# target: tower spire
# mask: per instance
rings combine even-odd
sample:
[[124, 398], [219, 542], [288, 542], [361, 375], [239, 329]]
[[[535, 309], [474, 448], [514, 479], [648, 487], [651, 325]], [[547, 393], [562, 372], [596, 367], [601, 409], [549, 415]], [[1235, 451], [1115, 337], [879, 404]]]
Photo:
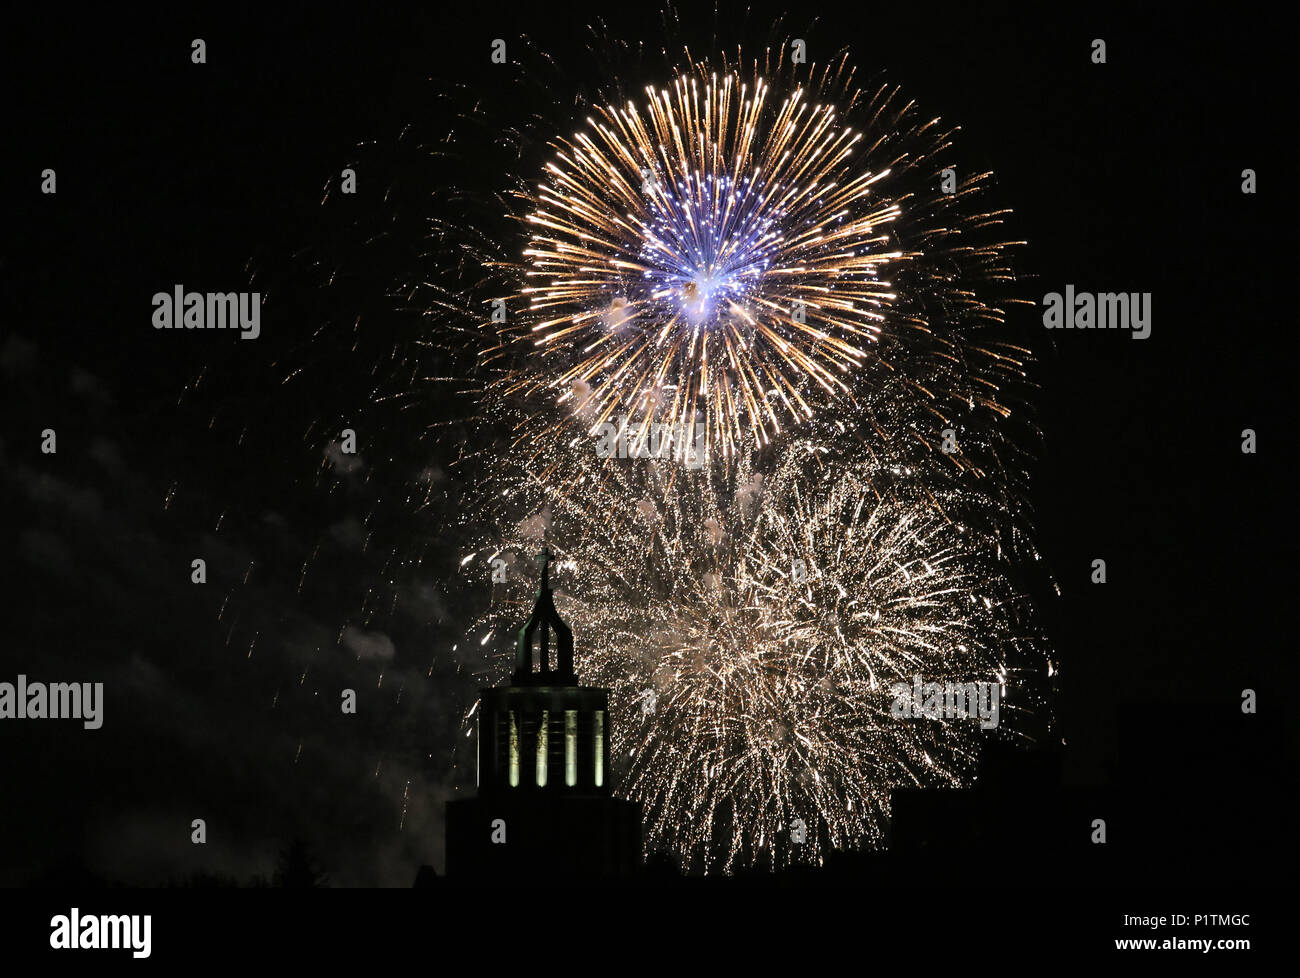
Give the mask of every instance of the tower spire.
[[[546, 684], [577, 685], [577, 680], [573, 666], [573, 643], [572, 632], [559, 616], [554, 604], [549, 579], [549, 566], [554, 557], [544, 539], [543, 546], [537, 560], [541, 570], [541, 580], [538, 594], [531, 616], [518, 634], [514, 680], [516, 684], [541, 683]], [[556, 663], [553, 671], [550, 660], [550, 634], [553, 629], [556, 637]], [[539, 629], [538, 642], [539, 652], [537, 673], [533, 669], [533, 640]]]

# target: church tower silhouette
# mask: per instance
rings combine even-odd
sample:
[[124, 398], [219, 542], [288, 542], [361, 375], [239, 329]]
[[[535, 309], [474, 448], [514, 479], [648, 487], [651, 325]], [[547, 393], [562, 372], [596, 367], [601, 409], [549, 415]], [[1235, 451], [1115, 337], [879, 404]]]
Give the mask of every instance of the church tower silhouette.
[[[465, 879], [515, 877], [583, 878], [633, 875], [640, 871], [642, 854], [641, 805], [613, 797], [610, 757], [611, 729], [607, 689], [579, 685], [574, 669], [573, 634], [556, 612], [549, 581], [550, 551], [544, 546], [540, 557], [541, 583], [532, 614], [518, 634], [515, 669], [509, 685], [481, 689], [477, 723], [478, 796], [449, 802], [446, 813], [446, 864], [448, 877]], [[554, 666], [550, 657], [552, 634], [555, 646]]]

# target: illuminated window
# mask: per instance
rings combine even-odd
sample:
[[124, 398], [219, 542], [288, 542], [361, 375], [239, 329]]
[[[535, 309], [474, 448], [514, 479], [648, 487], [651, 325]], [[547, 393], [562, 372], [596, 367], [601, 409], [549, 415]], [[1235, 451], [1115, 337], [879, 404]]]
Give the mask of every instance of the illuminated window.
[[565, 710], [565, 784], [571, 787], [576, 785], [577, 775], [577, 710]]
[[603, 786], [604, 762], [604, 711], [595, 711], [594, 716], [595, 758], [595, 785], [599, 787]]
[[519, 755], [520, 751], [518, 721], [515, 711], [509, 711], [509, 783], [512, 788], [519, 785]]
[[544, 787], [547, 782], [547, 762], [549, 715], [549, 710], [542, 710], [541, 720], [538, 732], [538, 737], [536, 763], [536, 782], [539, 787]]

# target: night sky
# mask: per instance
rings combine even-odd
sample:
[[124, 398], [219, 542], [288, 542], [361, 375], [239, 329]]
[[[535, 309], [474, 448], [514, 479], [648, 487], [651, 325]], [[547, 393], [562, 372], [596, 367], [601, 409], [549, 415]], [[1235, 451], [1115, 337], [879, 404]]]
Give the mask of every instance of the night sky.
[[[458, 410], [412, 398], [410, 412], [379, 411], [375, 400], [398, 383], [388, 351], [418, 342], [427, 324], [384, 292], [420, 274], [424, 191], [453, 179], [488, 193], [507, 163], [485, 124], [482, 155], [434, 165], [417, 148], [459, 124], [450, 105], [480, 97], [493, 113], [546, 102], [557, 115], [606, 68], [586, 59], [586, 7], [556, 13], [492, 2], [428, 6], [421, 14], [233, 12], [87, 19], [25, 14], [1, 41], [8, 110], [0, 274], [0, 490], [5, 518], [5, 639], [0, 645], [0, 679], [104, 682], [107, 698], [101, 731], [62, 721], [0, 723], [6, 802], [0, 809], [0, 885], [181, 882], [205, 875], [242, 883], [272, 876], [283, 847], [300, 838], [335, 885], [409, 886], [420, 864], [443, 868], [443, 803], [474, 780], [461, 722], [483, 677], [458, 641], [482, 589], [460, 572], [455, 512], [464, 490], [423, 427]], [[1065, 288], [1153, 293], [1152, 337], [1138, 342], [1122, 331], [1046, 332], [1030, 308], [1017, 313], [1035, 349], [1042, 446], [1030, 493], [1045, 575], [1029, 583], [1061, 671], [1053, 704], [1065, 787], [1107, 786], [1149, 763], [1154, 784], [1185, 775], [1261, 810], [1277, 803], [1273, 782], [1290, 777], [1295, 732], [1281, 721], [1297, 552], [1291, 492], [1295, 341], [1285, 297], [1291, 252], [1276, 230], [1288, 178], [1283, 29], [1252, 10], [1218, 24], [1139, 12], [1066, 14], [994, 3], [980, 10], [873, 4], [785, 30], [829, 51], [847, 43], [857, 64], [899, 84], [929, 112], [961, 126], [964, 158], [997, 174], [997, 198], [1013, 209], [1027, 299]], [[196, 291], [265, 290], [261, 336], [151, 328], [151, 296], [178, 283]], [[521, 59], [548, 51], [570, 91], [519, 92], [517, 72], [488, 63], [492, 38], [505, 37]], [[1263, 730], [1247, 759], [1220, 745], [1246, 687], [1258, 691]], [[658, 46], [664, 37], [654, 6], [605, 12], [609, 34]], [[328, 471], [321, 439], [350, 422], [364, 432], [357, 472]], [[718, 17], [727, 44], [764, 42], [777, 11]], [[1204, 717], [1190, 742], [1126, 720], [1165, 704], [1165, 715]], [[360, 193], [321, 205], [327, 181], [360, 160]], [[696, 53], [710, 51], [713, 12], [681, 14]], [[424, 500], [403, 496], [411, 474], [431, 472]], [[341, 688], [358, 690], [358, 715], [339, 714]], [[190, 64], [190, 40], [207, 40], [207, 65]], [[1090, 584], [1091, 560], [1107, 560], [1108, 584]], [[1107, 40], [1108, 64], [1090, 63], [1092, 38]], [[39, 193], [43, 168], [57, 170], [57, 195]], [[207, 820], [208, 844], [190, 844], [193, 818]], [[208, 584], [190, 583], [192, 559], [207, 560]], [[1242, 169], [1258, 171], [1259, 193], [1241, 193]], [[1258, 454], [1241, 453], [1242, 429], [1257, 431]], [[44, 428], [57, 430], [57, 455], [39, 450]], [[299, 382], [283, 385], [286, 363], [308, 366]], [[653, 81], [625, 62], [629, 88]]]

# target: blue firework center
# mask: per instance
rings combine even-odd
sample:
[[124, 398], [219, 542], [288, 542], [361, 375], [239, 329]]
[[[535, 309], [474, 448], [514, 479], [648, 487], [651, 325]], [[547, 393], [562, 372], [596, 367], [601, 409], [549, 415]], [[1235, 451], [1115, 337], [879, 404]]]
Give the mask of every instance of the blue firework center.
[[747, 293], [757, 286], [782, 242], [780, 208], [764, 208], [763, 187], [750, 179], [697, 174], [691, 179], [678, 181], [673, 194], [650, 181], [651, 207], [657, 216], [647, 231], [641, 258], [655, 270], [643, 273], [653, 300], [667, 300], [667, 319], [681, 318], [692, 326], [705, 325], [737, 303], [745, 304]]
[[[518, 635], [515, 669], [509, 685], [481, 689], [477, 728], [478, 788], [476, 797], [448, 802], [446, 816], [446, 864], [448, 876], [465, 880], [547, 876], [575, 878], [630, 876], [640, 872], [643, 846], [641, 805], [614, 797], [610, 759], [611, 729], [607, 689], [580, 685], [573, 664], [573, 635], [556, 611], [549, 582], [550, 552], [544, 548], [541, 557], [541, 585], [531, 616]], [[552, 635], [555, 648], [554, 668], [551, 662]]]

